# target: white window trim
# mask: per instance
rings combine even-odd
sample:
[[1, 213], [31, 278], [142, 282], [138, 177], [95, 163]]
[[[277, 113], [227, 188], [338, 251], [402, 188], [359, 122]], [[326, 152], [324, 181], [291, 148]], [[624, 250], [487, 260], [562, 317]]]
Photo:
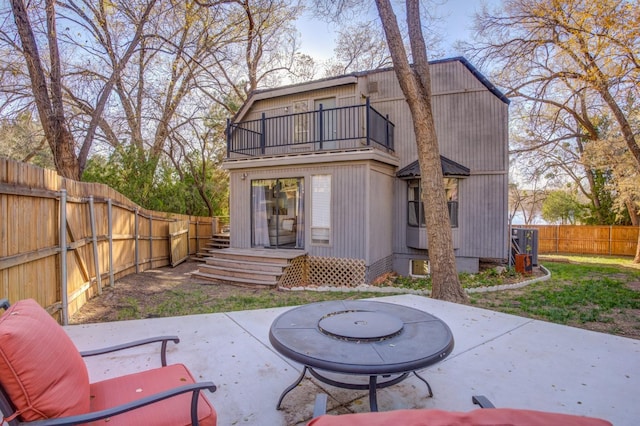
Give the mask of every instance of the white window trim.
[[[312, 175], [311, 178], [311, 243], [315, 245], [321, 245], [326, 246], [332, 244], [332, 183], [332, 175], [328, 174]], [[328, 184], [324, 181], [324, 189], [328, 189], [328, 197], [320, 195], [324, 192], [316, 192], [316, 184], [320, 182], [316, 178], [328, 179]], [[316, 239], [313, 237], [318, 235], [319, 230], [322, 236], [327, 239]], [[319, 203], [325, 202], [326, 207]]]
[[[421, 259], [409, 259], [409, 276], [413, 278], [426, 278], [430, 277], [430, 273], [431, 267], [430, 262], [429, 260]], [[428, 271], [426, 275], [418, 274], [413, 274], [413, 269], [412, 265], [414, 261], [422, 261], [427, 263], [427, 269]]]

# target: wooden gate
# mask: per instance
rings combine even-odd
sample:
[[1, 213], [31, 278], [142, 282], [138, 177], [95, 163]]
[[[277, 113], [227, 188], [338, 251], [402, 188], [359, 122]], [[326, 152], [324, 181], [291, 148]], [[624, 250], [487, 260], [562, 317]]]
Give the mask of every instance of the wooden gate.
[[171, 267], [174, 267], [186, 260], [189, 255], [189, 243], [188, 236], [189, 220], [183, 220], [169, 223], [170, 260]]

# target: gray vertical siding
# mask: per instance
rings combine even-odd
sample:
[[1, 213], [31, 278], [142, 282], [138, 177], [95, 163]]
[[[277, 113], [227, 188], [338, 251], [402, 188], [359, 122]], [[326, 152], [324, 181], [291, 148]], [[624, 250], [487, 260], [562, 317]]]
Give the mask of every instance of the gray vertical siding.
[[[507, 248], [508, 122], [508, 106], [491, 92], [460, 62], [445, 62], [431, 66], [433, 95], [432, 102], [436, 127], [441, 154], [471, 169], [471, 176], [460, 182], [459, 226], [453, 233], [457, 256], [501, 259], [506, 258]], [[367, 75], [368, 82], [377, 82], [378, 92], [371, 94], [372, 105], [378, 110], [390, 116], [396, 126], [396, 151], [402, 167], [414, 161], [417, 156], [412, 120], [393, 71], [386, 71]], [[394, 217], [393, 252], [399, 254], [419, 253], [406, 246], [407, 203], [407, 183], [399, 180], [394, 183], [395, 200], [392, 204]]]
[[371, 265], [377, 261], [389, 256], [393, 251], [393, 228], [394, 218], [392, 204], [394, 196], [395, 169], [388, 166], [382, 167], [372, 166], [369, 174], [370, 184], [368, 189], [369, 209], [368, 240], [367, 244], [369, 257], [367, 259], [367, 265]]
[[464, 216], [460, 216], [460, 248], [459, 255], [466, 257], [474, 257], [499, 259], [506, 257], [507, 237], [508, 229], [506, 215], [508, 209], [506, 197], [500, 189], [506, 185], [507, 175], [483, 175], [471, 177], [460, 184], [460, 208]]
[[[365, 160], [352, 163], [330, 163], [325, 165], [311, 164], [295, 167], [232, 170], [230, 179], [233, 190], [230, 205], [232, 221], [231, 246], [238, 248], [251, 248], [251, 215], [250, 192], [251, 180], [293, 177], [303, 177], [305, 181], [305, 249], [310, 255], [360, 259], [376, 261], [391, 253], [392, 211], [389, 207], [394, 181], [394, 167], [387, 165], [382, 166]], [[310, 238], [311, 210], [311, 197], [310, 193], [311, 175], [330, 174], [332, 178], [332, 224], [331, 245], [312, 244]], [[248, 176], [244, 179], [240, 179], [244, 172]]]
[[[406, 245], [407, 201], [407, 183], [395, 178], [397, 168], [372, 161], [361, 161], [350, 163], [330, 163], [287, 166], [284, 155], [282, 167], [263, 168], [248, 165], [246, 170], [233, 169], [231, 173], [231, 190], [232, 246], [247, 248], [251, 245], [250, 202], [250, 180], [255, 179], [305, 177], [305, 209], [307, 213], [305, 247], [310, 255], [365, 259], [367, 266], [394, 253], [405, 261], [407, 256], [425, 254]], [[460, 181], [459, 206], [459, 226], [453, 233], [457, 256], [464, 258], [507, 258], [508, 105], [491, 92], [459, 60], [432, 64], [431, 71], [433, 95], [432, 102], [441, 154], [469, 168], [472, 175]], [[294, 101], [307, 100], [311, 106], [314, 99], [336, 97], [338, 106], [361, 104], [365, 96], [369, 96], [373, 107], [384, 115], [388, 115], [395, 125], [395, 152], [401, 168], [414, 161], [417, 156], [412, 120], [394, 72], [387, 70], [359, 75], [357, 83], [305, 92], [302, 85], [299, 92], [274, 98], [257, 100], [242, 120], [257, 119], [263, 111], [269, 116], [291, 114]], [[310, 180], [311, 174], [332, 174], [332, 243], [328, 246], [310, 244]], [[243, 172], [249, 174], [245, 180], [239, 179]]]

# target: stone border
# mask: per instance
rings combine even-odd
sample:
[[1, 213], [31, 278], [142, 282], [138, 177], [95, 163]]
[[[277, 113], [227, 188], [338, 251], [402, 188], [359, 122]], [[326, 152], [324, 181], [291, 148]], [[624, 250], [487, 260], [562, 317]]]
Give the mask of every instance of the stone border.
[[[304, 287], [279, 288], [279, 290], [292, 291], [345, 292], [361, 292], [390, 293], [397, 293], [430, 296], [430, 290], [419, 290], [391, 287], [383, 287], [368, 285], [360, 285], [355, 287], [339, 286], [341, 287], [329, 286]], [[538, 266], [544, 271], [545, 275], [518, 283], [501, 285], [486, 287], [479, 287], [464, 289], [468, 293], [475, 293], [492, 292], [513, 289], [521, 288], [537, 282], [545, 281], [551, 279], [551, 274], [549, 270], [542, 265]]]
[[515, 289], [524, 287], [537, 282], [548, 281], [551, 277], [551, 272], [541, 264], [539, 267], [545, 274], [544, 276], [535, 278], [518, 283], [501, 285], [486, 287], [478, 287], [466, 289], [467, 293], [473, 293], [492, 292], [504, 290]]

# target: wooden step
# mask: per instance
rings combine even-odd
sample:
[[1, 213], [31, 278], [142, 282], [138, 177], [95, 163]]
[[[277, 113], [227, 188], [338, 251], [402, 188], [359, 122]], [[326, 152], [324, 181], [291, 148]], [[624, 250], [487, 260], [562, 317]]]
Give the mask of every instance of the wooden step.
[[306, 252], [300, 250], [254, 249], [243, 249], [226, 248], [222, 249], [210, 249], [208, 255], [204, 253], [203, 263], [197, 273], [191, 274], [195, 277], [221, 283], [244, 286], [261, 287], [276, 287], [278, 282], [292, 261], [301, 256], [306, 256]]
[[194, 278], [198, 278], [224, 284], [236, 285], [255, 288], [275, 288], [277, 285], [277, 281], [267, 281], [255, 279], [237, 278], [233, 278], [226, 276], [214, 274], [210, 274], [199, 272], [195, 272], [191, 274]]
[[208, 251], [213, 250], [217, 250], [227, 248], [229, 248], [230, 244], [230, 233], [225, 233], [223, 234], [214, 234], [204, 246], [204, 249]]
[[227, 248], [229, 247], [229, 243], [228, 240], [225, 244], [225, 242], [210, 242], [205, 244], [204, 247], [206, 249], [218, 249]]
[[222, 276], [228, 277], [231, 280], [238, 278], [249, 279], [254, 279], [260, 281], [277, 282], [279, 277], [283, 274], [282, 268], [274, 272], [265, 271], [262, 267], [257, 267], [252, 269], [242, 268], [226, 267], [207, 264], [199, 265], [199, 272], [206, 274]]
[[231, 248], [227, 249], [217, 250], [212, 253], [212, 257], [231, 260], [235, 260], [265, 264], [272, 264], [286, 266], [293, 259], [300, 256], [306, 255], [306, 252], [298, 250], [286, 250], [264, 249], [234, 249]]
[[245, 271], [248, 270], [259, 270], [263, 272], [277, 274], [281, 275], [283, 271], [283, 266], [278, 264], [268, 263], [261, 263], [254, 261], [248, 261], [232, 259], [227, 259], [214, 256], [211, 256], [203, 260], [207, 264], [202, 267], [213, 266], [223, 268], [237, 269]]

